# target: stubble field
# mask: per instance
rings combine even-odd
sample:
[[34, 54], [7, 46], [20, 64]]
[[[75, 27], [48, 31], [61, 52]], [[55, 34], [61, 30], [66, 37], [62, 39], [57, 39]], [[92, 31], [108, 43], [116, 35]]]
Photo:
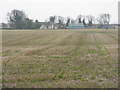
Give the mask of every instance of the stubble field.
[[118, 31], [116, 30], [87, 30], [84, 29], [80, 30], [15, 30], [9, 31], [11, 30], [2, 31], [2, 78], [3, 88], [10, 87], [15, 87], [20, 88], [18, 87], [31, 88], [37, 87], [40, 88], [104, 88], [102, 87], [110, 88], [114, 88], [118, 87]]

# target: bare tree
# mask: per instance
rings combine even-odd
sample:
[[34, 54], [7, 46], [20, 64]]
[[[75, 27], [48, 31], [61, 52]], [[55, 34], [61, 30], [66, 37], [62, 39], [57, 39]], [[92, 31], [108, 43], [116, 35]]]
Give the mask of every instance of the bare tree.
[[86, 27], [86, 18], [87, 17], [83, 16], [83, 21], [82, 21], [84, 26]]
[[75, 23], [75, 20], [71, 18], [71, 23]]
[[60, 16], [58, 16], [58, 23], [60, 24], [64, 24], [64, 17]]
[[109, 25], [110, 20], [111, 16], [110, 14], [102, 14], [98, 17], [100, 18], [97, 18], [97, 22], [101, 25]]
[[69, 24], [71, 19], [69, 18], [71, 17], [67, 17], [66, 25], [68, 28], [68, 24]]
[[58, 20], [59, 26], [58, 28], [64, 28], [65, 27], [64, 23], [65, 25], [65, 21], [64, 17], [60, 16], [58, 16]]
[[94, 17], [92, 15], [88, 15], [87, 18], [88, 22], [88, 26], [92, 27], [93, 23], [93, 21]]
[[83, 16], [82, 15], [78, 15], [77, 17], [78, 23], [82, 23], [82, 18]]
[[103, 15], [104, 17], [104, 23], [109, 25], [110, 20], [111, 16], [110, 14], [105, 14]]
[[55, 23], [56, 17], [57, 16], [50, 16], [49, 18], [49, 22]]
[[55, 28], [55, 24], [56, 16], [50, 16], [49, 18], [49, 22], [51, 26], [52, 30], [53, 29]]

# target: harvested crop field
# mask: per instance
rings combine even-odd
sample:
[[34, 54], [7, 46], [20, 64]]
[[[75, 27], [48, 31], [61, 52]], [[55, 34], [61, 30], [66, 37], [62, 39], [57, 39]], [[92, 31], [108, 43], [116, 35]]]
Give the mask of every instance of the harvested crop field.
[[7, 30], [2, 31], [2, 50], [3, 48], [2, 55], [2, 78], [3, 88], [10, 87], [8, 88], [14, 87], [18, 88], [22, 87], [27, 88], [36, 88], [34, 87], [41, 88], [104, 88], [102, 87], [109, 88], [117, 88], [118, 86], [118, 30], [96, 30], [87, 30], [81, 29], [83, 30]]

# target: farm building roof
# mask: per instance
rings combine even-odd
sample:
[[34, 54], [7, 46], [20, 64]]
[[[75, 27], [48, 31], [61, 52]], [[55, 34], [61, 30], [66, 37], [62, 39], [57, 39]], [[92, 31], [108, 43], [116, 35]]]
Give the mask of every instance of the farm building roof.
[[69, 23], [68, 25], [68, 29], [79, 29], [84, 28], [84, 24], [82, 23]]

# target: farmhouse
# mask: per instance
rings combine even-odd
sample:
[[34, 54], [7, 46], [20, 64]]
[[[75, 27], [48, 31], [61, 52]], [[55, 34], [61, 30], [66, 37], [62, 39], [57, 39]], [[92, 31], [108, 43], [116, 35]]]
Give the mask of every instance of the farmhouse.
[[54, 28], [54, 24], [50, 24], [49, 22], [45, 22], [41, 24], [43, 25], [40, 26], [40, 29], [53, 29]]
[[108, 29], [109, 27], [109, 25], [102, 25], [98, 28], [104, 29]]
[[82, 23], [69, 23], [68, 25], [68, 29], [80, 29], [84, 28], [84, 24]]
[[41, 24], [40, 29], [65, 29], [66, 27], [64, 24], [54, 23], [45, 22]]

